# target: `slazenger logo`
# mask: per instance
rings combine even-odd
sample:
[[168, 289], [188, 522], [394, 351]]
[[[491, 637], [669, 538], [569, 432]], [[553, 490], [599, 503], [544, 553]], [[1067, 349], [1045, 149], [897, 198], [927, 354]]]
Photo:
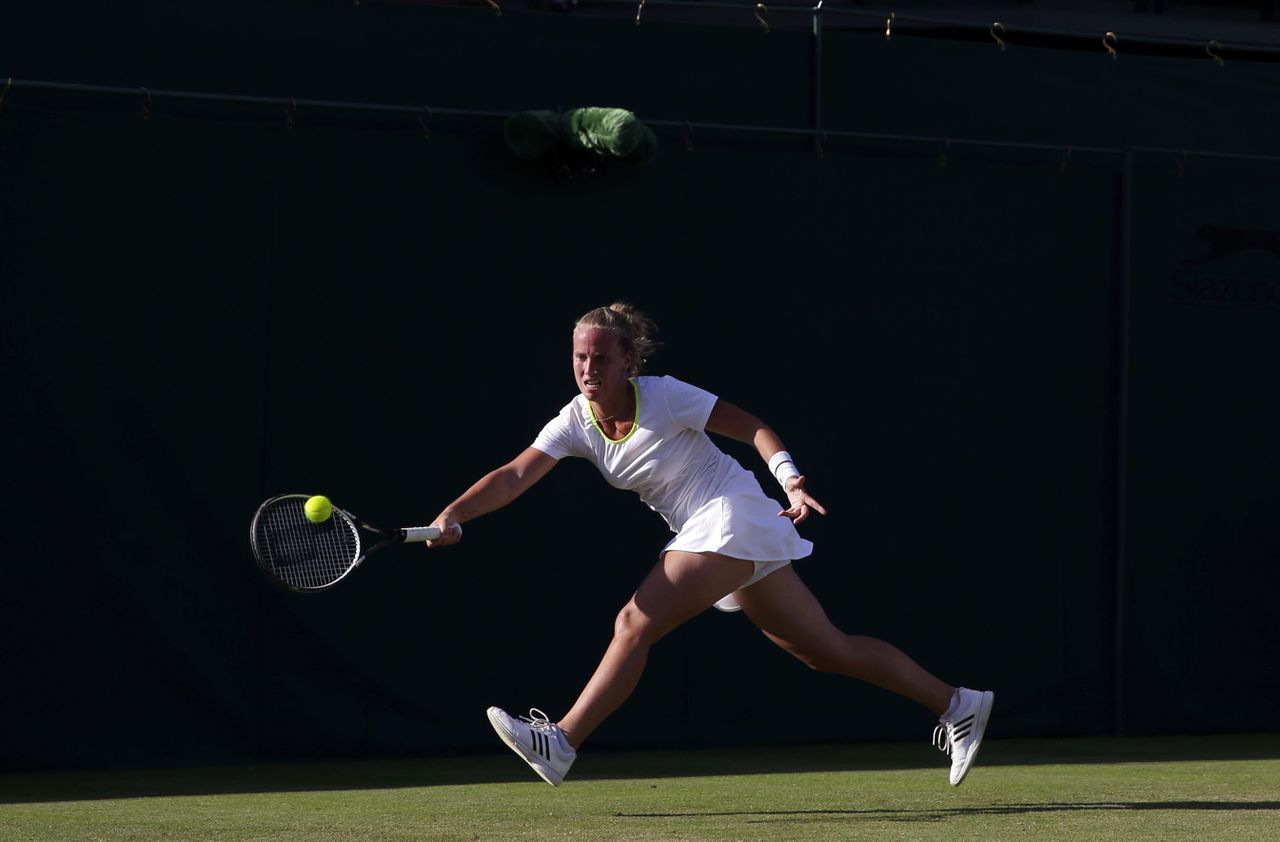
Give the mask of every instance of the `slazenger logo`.
[[1280, 277], [1194, 272], [1181, 272], [1174, 275], [1171, 292], [1174, 303], [1187, 305], [1230, 308], [1263, 309], [1280, 311]]
[[1196, 234], [1206, 247], [1205, 253], [1200, 256], [1182, 261], [1184, 266], [1197, 266], [1235, 254], [1247, 251], [1264, 251], [1280, 258], [1280, 231], [1257, 230], [1229, 228], [1205, 224], [1198, 227]]

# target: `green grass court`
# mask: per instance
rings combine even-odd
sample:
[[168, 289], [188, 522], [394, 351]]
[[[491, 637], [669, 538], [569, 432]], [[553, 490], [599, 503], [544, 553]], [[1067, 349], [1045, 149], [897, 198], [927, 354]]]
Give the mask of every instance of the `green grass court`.
[[969, 779], [959, 789], [947, 786], [945, 758], [923, 740], [917, 744], [860, 745], [676, 752], [583, 753], [565, 787], [550, 788], [512, 754], [420, 759], [158, 770], [9, 774], [0, 776], [0, 840], [493, 840], [545, 839], [602, 840], [836, 840], [841, 839], [1280, 840], [1280, 734], [1205, 737], [987, 741]]

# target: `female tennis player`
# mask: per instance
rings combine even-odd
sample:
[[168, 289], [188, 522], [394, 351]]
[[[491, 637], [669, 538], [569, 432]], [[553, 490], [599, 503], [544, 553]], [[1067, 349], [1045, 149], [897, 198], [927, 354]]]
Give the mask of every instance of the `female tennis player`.
[[[579, 392], [515, 459], [479, 479], [432, 521], [443, 534], [427, 544], [434, 548], [458, 542], [462, 524], [507, 505], [547, 474], [563, 457], [581, 457], [594, 463], [612, 486], [631, 490], [665, 519], [676, 536], [660, 551], [657, 562], [616, 618], [613, 637], [599, 665], [569, 712], [554, 723], [535, 707], [526, 719], [492, 707], [487, 714], [498, 735], [548, 783], [560, 786], [587, 737], [627, 699], [637, 685], [652, 645], [679, 625], [712, 606], [728, 611], [741, 610], [769, 639], [816, 670], [849, 675], [914, 700], [940, 717], [933, 743], [951, 756], [950, 784], [961, 784], [977, 754], [993, 704], [993, 693], [954, 687], [936, 678], [893, 645], [871, 637], [847, 635], [834, 626], [790, 563], [811, 554], [813, 544], [799, 535], [796, 526], [824, 508], [812, 495], [777, 433], [752, 414], [700, 388], [668, 376], [639, 376], [656, 345], [654, 324], [631, 305], [621, 302], [589, 311], [574, 323], [571, 366]], [[754, 446], [784, 490], [789, 504], [783, 509], [764, 492], [753, 474], [713, 444], [707, 432]]]

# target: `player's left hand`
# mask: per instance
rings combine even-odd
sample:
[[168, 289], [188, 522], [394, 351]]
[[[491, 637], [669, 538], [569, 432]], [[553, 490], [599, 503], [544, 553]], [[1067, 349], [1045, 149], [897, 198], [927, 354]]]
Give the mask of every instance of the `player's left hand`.
[[803, 522], [809, 515], [811, 510], [826, 515], [827, 511], [819, 502], [808, 494], [804, 487], [805, 477], [801, 475], [788, 479], [786, 491], [790, 505], [788, 509], [780, 510], [779, 515], [790, 519], [796, 524]]

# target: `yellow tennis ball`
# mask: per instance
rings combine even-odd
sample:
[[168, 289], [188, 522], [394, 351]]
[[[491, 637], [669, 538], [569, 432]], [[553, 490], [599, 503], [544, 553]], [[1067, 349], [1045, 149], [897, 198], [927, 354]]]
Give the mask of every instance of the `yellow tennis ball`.
[[328, 498], [321, 495], [309, 497], [304, 506], [304, 512], [306, 517], [313, 523], [321, 523], [329, 519], [332, 515], [333, 508], [332, 504]]

